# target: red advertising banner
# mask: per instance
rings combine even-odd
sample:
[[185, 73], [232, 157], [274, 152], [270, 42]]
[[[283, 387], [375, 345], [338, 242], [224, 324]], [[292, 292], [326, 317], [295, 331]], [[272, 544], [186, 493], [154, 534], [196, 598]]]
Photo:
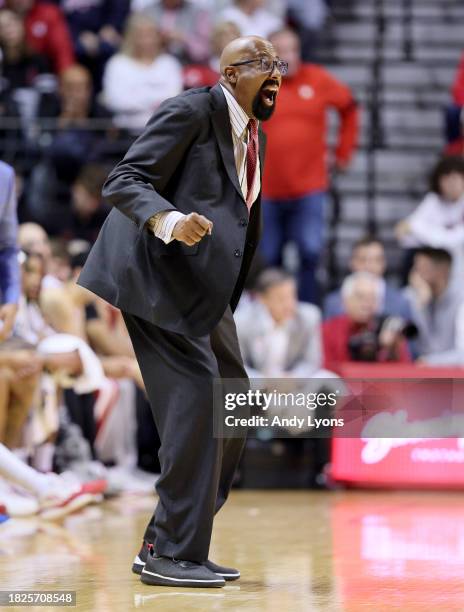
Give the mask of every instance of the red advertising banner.
[[[351, 395], [348, 403], [356, 405], [356, 410], [364, 413], [358, 429], [359, 435], [350, 437], [334, 436], [332, 443], [331, 475], [335, 480], [356, 486], [381, 486], [395, 488], [405, 487], [460, 488], [464, 487], [464, 368], [426, 368], [417, 366], [347, 364], [342, 373]], [[350, 404], [344, 408], [350, 412]]]

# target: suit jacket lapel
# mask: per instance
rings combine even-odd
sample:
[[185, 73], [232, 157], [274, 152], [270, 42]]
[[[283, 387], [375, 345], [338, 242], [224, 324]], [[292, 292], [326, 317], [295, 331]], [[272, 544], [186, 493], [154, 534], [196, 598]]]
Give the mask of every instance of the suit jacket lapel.
[[238, 178], [235, 162], [232, 137], [229, 114], [227, 102], [219, 84], [217, 84], [210, 90], [216, 107], [212, 114], [213, 127], [215, 132], [222, 158], [229, 178], [233, 184], [241, 198], [245, 202]]

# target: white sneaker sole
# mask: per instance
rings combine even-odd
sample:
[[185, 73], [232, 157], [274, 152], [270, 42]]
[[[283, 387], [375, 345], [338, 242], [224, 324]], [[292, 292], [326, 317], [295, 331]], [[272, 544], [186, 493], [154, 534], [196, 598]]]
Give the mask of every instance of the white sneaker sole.
[[77, 496], [68, 503], [61, 506], [45, 508], [40, 513], [40, 517], [46, 520], [56, 520], [76, 511], [93, 502], [95, 496], [89, 493]]
[[[166, 576], [149, 571], [144, 568], [141, 573], [141, 579], [144, 583], [163, 586], [174, 586], [176, 585], [202, 587], [200, 586], [210, 586], [219, 587], [224, 586], [224, 579], [203, 579], [181, 578], [177, 578]], [[147, 576], [151, 576], [154, 578], [147, 578]]]

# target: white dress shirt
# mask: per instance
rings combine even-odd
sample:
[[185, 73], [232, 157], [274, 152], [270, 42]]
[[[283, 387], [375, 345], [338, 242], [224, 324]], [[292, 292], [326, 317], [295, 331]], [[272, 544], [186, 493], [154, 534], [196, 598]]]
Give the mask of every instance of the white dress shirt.
[[263, 326], [266, 330], [266, 333], [263, 337], [263, 353], [264, 357], [263, 361], [262, 370], [265, 376], [272, 377], [280, 377], [285, 370], [285, 363], [288, 350], [289, 338], [289, 327], [290, 321], [288, 320], [281, 324], [277, 324], [267, 309], [263, 309]]
[[[246, 160], [249, 135], [248, 124], [250, 119], [248, 115], [238, 103], [232, 94], [221, 84], [221, 88], [225, 96], [228, 107], [237, 173], [243, 196], [246, 202], [248, 193]], [[153, 216], [154, 223], [152, 230], [155, 235], [167, 244], [172, 240], [172, 232], [177, 222], [186, 215], [178, 211], [162, 211]], [[260, 190], [261, 176], [260, 162], [258, 154], [257, 164], [252, 187], [252, 203], [257, 199]]]

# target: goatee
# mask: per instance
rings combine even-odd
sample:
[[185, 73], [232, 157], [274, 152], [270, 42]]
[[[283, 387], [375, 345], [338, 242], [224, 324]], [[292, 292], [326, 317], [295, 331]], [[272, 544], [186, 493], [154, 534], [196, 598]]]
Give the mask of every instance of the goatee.
[[266, 106], [262, 101], [261, 95], [261, 91], [259, 91], [253, 100], [252, 107], [253, 114], [256, 119], [264, 121], [270, 119], [275, 109], [275, 103], [271, 106]]

